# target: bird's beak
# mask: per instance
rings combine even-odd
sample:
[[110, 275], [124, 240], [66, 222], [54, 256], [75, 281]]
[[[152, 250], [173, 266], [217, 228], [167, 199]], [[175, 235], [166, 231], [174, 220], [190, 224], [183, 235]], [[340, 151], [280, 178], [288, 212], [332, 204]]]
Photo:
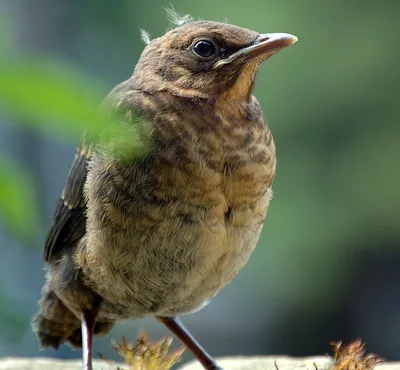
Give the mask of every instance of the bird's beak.
[[296, 36], [290, 34], [284, 33], [274, 33], [270, 34], [262, 34], [257, 38], [253, 44], [248, 47], [239, 50], [243, 55], [247, 54], [253, 56], [262, 55], [266, 57], [270, 56], [287, 47], [293, 44], [298, 40]]
[[283, 49], [293, 44], [298, 40], [296, 36], [290, 34], [284, 33], [272, 33], [270, 34], [260, 34], [254, 42], [249, 46], [240, 49], [225, 59], [222, 59], [216, 62], [213, 67], [214, 69], [226, 64], [230, 63], [239, 57], [246, 56], [250, 57], [252, 59], [261, 55], [263, 60], [269, 57]]

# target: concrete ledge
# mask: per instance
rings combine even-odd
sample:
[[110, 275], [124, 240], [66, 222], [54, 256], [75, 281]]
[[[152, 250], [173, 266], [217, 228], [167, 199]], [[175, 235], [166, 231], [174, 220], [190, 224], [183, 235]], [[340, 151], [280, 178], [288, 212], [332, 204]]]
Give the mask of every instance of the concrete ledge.
[[[217, 360], [219, 365], [225, 370], [278, 370], [293, 370], [297, 369], [302, 370], [316, 370], [315, 364], [319, 370], [328, 370], [332, 360], [331, 358], [322, 356], [318, 357], [296, 358], [284, 356], [267, 356], [263, 357], [241, 357], [219, 358]], [[180, 367], [179, 370], [204, 370], [198, 363], [193, 361]]]
[[[0, 360], [0, 370], [82, 370], [82, 364], [80, 360], [63, 360], [48, 358], [5, 358]], [[116, 370], [119, 365], [121, 369], [127, 369], [121, 365], [123, 364], [108, 365], [105, 361], [101, 360], [97, 360], [93, 362], [94, 370]]]
[[[264, 357], [239, 357], [221, 358], [217, 359], [218, 363], [226, 370], [278, 370], [311, 370], [330, 370], [332, 363], [332, 358], [323, 356], [302, 358], [296, 358], [284, 356], [266, 356]], [[0, 360], [0, 370], [81, 370], [81, 362], [78, 360], [59, 360], [48, 358], [5, 358]], [[116, 370], [118, 366], [122, 369], [127, 370], [122, 364], [117, 364], [109, 365], [105, 362], [97, 359], [94, 363], [94, 370]], [[198, 363], [194, 361], [183, 365], [178, 366], [178, 370], [204, 370]], [[383, 370], [400, 370], [400, 363], [388, 363], [376, 365], [376, 369]]]

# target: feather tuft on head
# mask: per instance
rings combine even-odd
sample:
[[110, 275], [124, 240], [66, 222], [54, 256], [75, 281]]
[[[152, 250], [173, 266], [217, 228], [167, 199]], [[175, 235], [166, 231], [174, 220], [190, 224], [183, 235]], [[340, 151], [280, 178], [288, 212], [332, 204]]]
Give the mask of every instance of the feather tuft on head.
[[151, 43], [151, 40], [150, 33], [143, 29], [140, 30], [141, 34], [141, 38], [143, 42], [147, 45]]
[[187, 14], [182, 16], [178, 14], [172, 4], [170, 4], [169, 7], [165, 8], [167, 15], [168, 18], [170, 22], [173, 27], [178, 27], [191, 22], [193, 21], [193, 18], [189, 15]]

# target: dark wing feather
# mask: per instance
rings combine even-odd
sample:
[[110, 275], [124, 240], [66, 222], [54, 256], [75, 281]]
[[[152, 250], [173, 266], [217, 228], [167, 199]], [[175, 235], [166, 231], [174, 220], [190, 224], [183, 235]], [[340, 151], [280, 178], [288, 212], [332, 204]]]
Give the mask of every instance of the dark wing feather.
[[84, 235], [86, 231], [86, 226], [85, 205], [83, 193], [83, 189], [86, 179], [88, 168], [88, 160], [91, 155], [91, 146], [85, 143], [83, 138], [78, 148], [73, 163], [69, 172], [62, 196], [57, 206], [46, 238], [44, 250], [44, 261], [51, 262], [59, 258], [62, 252], [69, 248], [73, 247]]
[[[58, 260], [64, 252], [70, 248], [74, 248], [79, 241], [86, 233], [86, 207], [83, 192], [83, 188], [86, 181], [88, 170], [88, 162], [92, 153], [92, 149], [90, 143], [86, 143], [84, 136], [78, 148], [71, 168], [66, 183], [62, 196], [57, 206], [46, 238], [44, 250], [44, 260], [47, 262], [53, 262]], [[138, 113], [133, 104], [132, 91], [129, 81], [125, 81], [114, 88], [108, 95], [103, 102], [103, 106], [113, 118], [113, 120], [132, 124], [138, 120]]]

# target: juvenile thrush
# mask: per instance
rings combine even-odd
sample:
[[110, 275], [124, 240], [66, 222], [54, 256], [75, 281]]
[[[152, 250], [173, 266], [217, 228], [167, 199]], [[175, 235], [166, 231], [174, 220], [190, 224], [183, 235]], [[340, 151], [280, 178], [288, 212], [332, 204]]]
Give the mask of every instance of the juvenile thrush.
[[45, 242], [44, 257], [47, 267], [47, 278], [42, 293], [39, 312], [33, 320], [33, 327], [39, 338], [42, 347], [58, 347], [65, 342], [75, 347], [83, 347], [83, 369], [91, 369], [93, 334], [106, 334], [118, 320], [153, 316], [168, 327], [193, 353], [206, 369], [221, 369], [182, 325], [177, 316], [198, 310], [230, 282], [247, 262], [258, 241], [271, 197], [276, 164], [275, 147], [272, 135], [265, 122], [260, 104], [251, 93], [258, 68], [264, 60], [297, 41], [296, 37], [289, 34], [262, 34], [227, 24], [208, 21], [190, 21], [151, 41], [145, 48], [131, 77], [114, 88], [103, 102], [103, 108], [112, 115], [116, 114], [122, 136], [109, 136], [95, 140], [86, 136], [78, 148]]

